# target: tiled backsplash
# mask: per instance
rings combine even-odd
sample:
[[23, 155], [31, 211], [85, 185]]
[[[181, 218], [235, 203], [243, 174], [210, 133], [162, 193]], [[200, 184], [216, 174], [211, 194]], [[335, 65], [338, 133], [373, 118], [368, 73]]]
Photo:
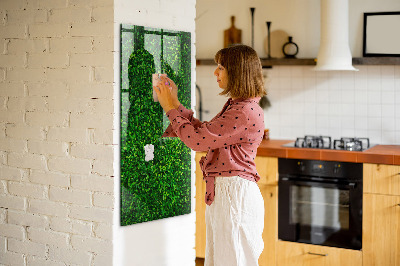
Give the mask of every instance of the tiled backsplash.
[[[264, 111], [266, 128], [270, 128], [270, 137], [276, 139], [291, 139], [308, 134], [313, 135], [326, 135], [334, 138], [347, 137], [369, 137], [371, 142], [375, 144], [400, 144], [400, 66], [377, 66], [355, 65], [359, 72], [347, 71], [325, 71], [321, 72], [313, 71], [313, 66], [275, 66], [271, 69], [264, 70], [267, 77], [265, 81], [269, 99], [272, 107]], [[203, 114], [203, 120], [208, 121], [221, 109], [227, 98], [219, 95], [220, 90], [213, 74], [215, 66], [198, 66], [197, 71], [197, 84], [201, 89], [203, 110], [210, 112]]]

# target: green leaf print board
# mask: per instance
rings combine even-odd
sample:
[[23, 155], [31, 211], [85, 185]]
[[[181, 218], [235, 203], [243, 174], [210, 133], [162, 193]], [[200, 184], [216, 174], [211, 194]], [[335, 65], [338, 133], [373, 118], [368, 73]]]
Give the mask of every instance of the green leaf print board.
[[191, 150], [178, 138], [161, 138], [162, 134], [169, 124], [169, 121], [158, 102], [154, 102], [152, 84], [152, 73], [165, 73], [178, 85], [178, 97], [181, 103], [187, 108], [191, 108], [191, 33], [187, 32], [150, 28], [141, 26], [121, 24], [121, 115], [120, 119], [121, 145], [120, 151], [121, 195], [121, 208], [120, 213], [122, 226], [191, 213]]

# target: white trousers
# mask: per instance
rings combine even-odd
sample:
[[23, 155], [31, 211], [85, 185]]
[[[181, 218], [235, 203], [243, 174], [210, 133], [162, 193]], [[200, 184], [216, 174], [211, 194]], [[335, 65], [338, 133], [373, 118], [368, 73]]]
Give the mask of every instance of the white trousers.
[[256, 183], [237, 176], [231, 177], [215, 177], [215, 197], [213, 202], [210, 206], [206, 205], [206, 243], [205, 266], [257, 266], [259, 257], [264, 247], [262, 235], [264, 224], [264, 201], [258, 186]]

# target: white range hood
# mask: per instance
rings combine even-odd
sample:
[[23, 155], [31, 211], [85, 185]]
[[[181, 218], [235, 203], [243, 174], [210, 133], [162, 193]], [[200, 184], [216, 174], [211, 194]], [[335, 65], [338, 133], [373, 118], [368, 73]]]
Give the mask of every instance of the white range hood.
[[349, 45], [349, 15], [348, 0], [321, 0], [321, 31], [320, 46], [317, 60], [317, 64], [314, 70], [319, 71], [342, 70], [359, 71], [352, 66], [352, 57]]

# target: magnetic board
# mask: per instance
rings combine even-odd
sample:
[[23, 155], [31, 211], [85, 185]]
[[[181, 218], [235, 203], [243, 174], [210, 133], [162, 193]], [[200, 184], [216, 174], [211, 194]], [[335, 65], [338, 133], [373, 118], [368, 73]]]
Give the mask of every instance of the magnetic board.
[[187, 108], [191, 108], [191, 36], [190, 32], [175, 31], [134, 25], [122, 24], [120, 29], [121, 39], [121, 76], [120, 145], [121, 200], [120, 221], [122, 226], [191, 213], [191, 150], [178, 138], [161, 138], [163, 133], [170, 123], [159, 103], [153, 101], [152, 86], [152, 73], [165, 73], [178, 85], [178, 97], [181, 103]]

